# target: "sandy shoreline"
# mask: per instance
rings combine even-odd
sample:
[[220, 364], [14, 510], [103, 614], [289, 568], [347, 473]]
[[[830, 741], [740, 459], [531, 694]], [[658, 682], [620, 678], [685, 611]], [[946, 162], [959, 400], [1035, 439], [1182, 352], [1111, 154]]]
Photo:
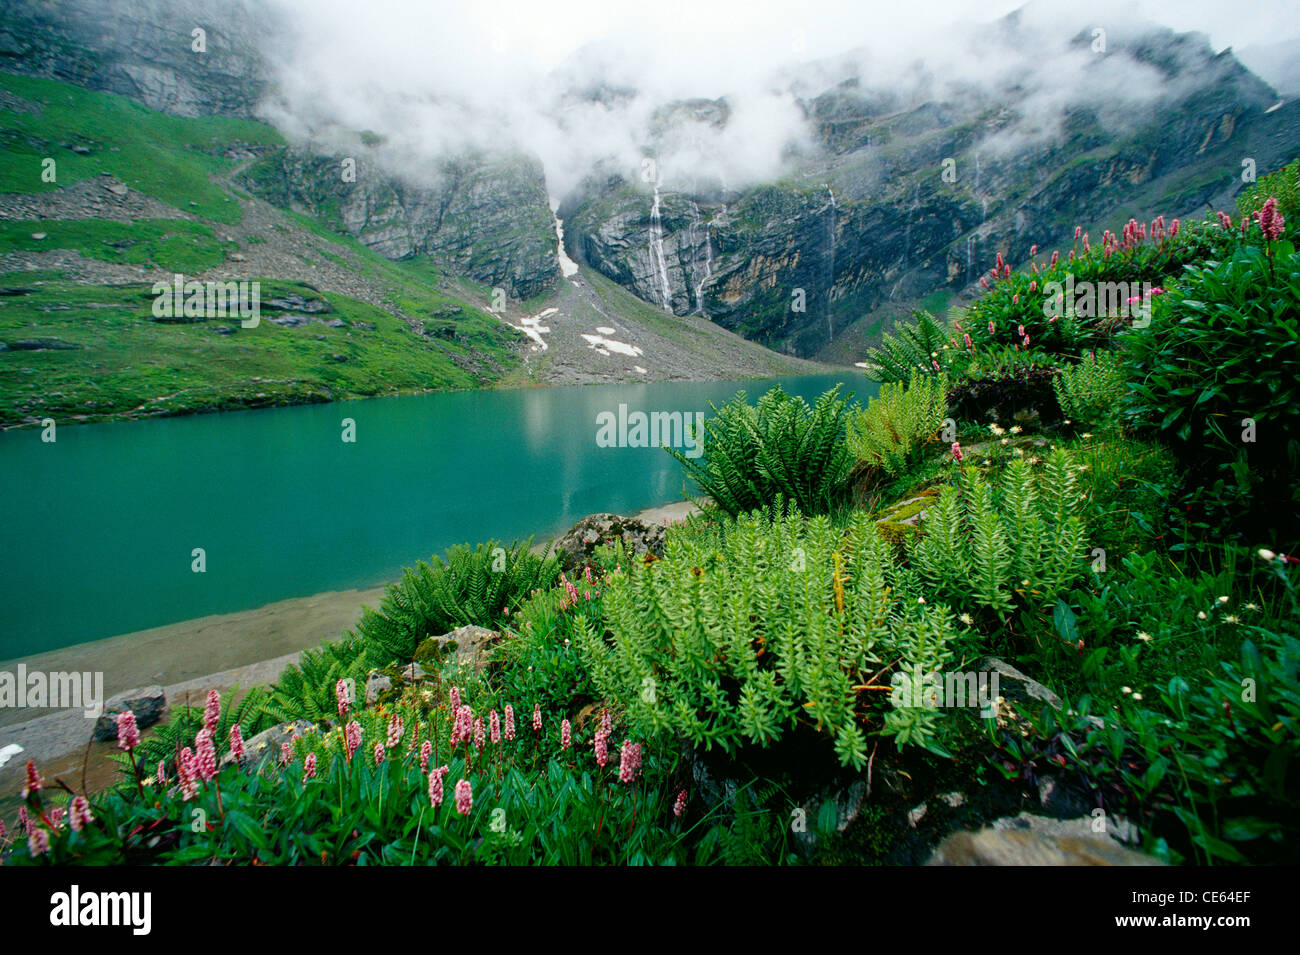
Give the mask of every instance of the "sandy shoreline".
[[[222, 690], [271, 682], [305, 650], [338, 639], [356, 624], [363, 606], [377, 608], [387, 588], [383, 587], [327, 592], [284, 600], [244, 611], [206, 616], [0, 662], [0, 671], [14, 672], [20, 662], [31, 672], [103, 672], [105, 699], [127, 690], [161, 684], [168, 692], [169, 704], [183, 703], [187, 695], [196, 706], [210, 687]], [[0, 770], [0, 816], [11, 809], [8, 798], [27, 758], [35, 759], [53, 773], [74, 773], [67, 781], [79, 789], [83, 752], [93, 723], [76, 710], [0, 708], [0, 748], [14, 742], [25, 749]], [[113, 744], [97, 743], [91, 745], [91, 767], [87, 780], [90, 790], [111, 778], [112, 764], [104, 755], [114, 751]], [[676, 521], [696, 509], [687, 501], [641, 511], [635, 516], [648, 521]], [[552, 540], [534, 547], [540, 551], [548, 549]]]

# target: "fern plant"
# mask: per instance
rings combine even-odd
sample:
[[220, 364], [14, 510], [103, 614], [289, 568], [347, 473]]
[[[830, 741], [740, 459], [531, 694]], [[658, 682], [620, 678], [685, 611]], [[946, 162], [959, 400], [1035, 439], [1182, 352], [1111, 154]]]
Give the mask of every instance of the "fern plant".
[[[784, 516], [776, 508], [744, 515], [711, 531], [670, 535], [663, 560], [634, 564], [611, 580], [603, 598], [608, 637], [583, 626], [575, 634], [597, 687], [626, 709], [629, 721], [647, 733], [672, 732], [704, 750], [718, 747], [731, 756], [747, 745], [770, 746], [800, 726], [828, 736], [839, 763], [860, 768], [866, 762], [867, 732], [885, 729], [883, 684], [872, 681], [892, 667], [931, 666], [932, 658], [916, 658], [909, 632], [921, 626], [931, 648], [947, 646], [957, 635], [948, 609], [917, 602], [914, 576], [895, 566], [892, 549], [865, 514], [856, 513], [842, 532], [824, 515], [805, 522], [793, 507]], [[901, 741], [932, 745], [934, 726], [924, 725]]]
[[918, 452], [937, 438], [947, 411], [947, 380], [945, 376], [924, 376], [914, 370], [907, 386], [890, 382], [882, 385], [879, 395], [872, 399], [867, 406], [849, 417], [847, 424], [847, 448], [862, 462], [882, 469], [893, 477], [915, 461]]
[[844, 445], [846, 400], [839, 397], [839, 385], [820, 396], [812, 408], [800, 397], [788, 395], [778, 386], [750, 406], [743, 391], [722, 407], [712, 406], [715, 416], [704, 421], [703, 454], [690, 460], [677, 450], [666, 448], [705, 494], [731, 517], [773, 504], [780, 495], [808, 514], [827, 514], [847, 501], [853, 457]]
[[355, 632], [365, 643], [367, 661], [374, 666], [409, 662], [420, 643], [430, 636], [440, 636], [460, 626], [474, 625], [498, 628], [507, 609], [515, 609], [533, 590], [549, 588], [558, 577], [559, 565], [557, 557], [532, 554], [531, 539], [504, 547], [491, 540], [472, 549], [466, 544], [448, 549], [445, 562], [435, 555], [431, 563], [419, 562], [415, 568], [406, 570], [401, 581], [389, 588], [378, 611], [365, 607]]
[[880, 346], [868, 349], [866, 363], [868, 376], [882, 383], [904, 383], [910, 381], [916, 372], [936, 378], [946, 370], [943, 365], [950, 357], [946, 354], [950, 336], [930, 313], [918, 310], [913, 313], [913, 321], [899, 321], [891, 332], [884, 335]]
[[1053, 383], [1060, 406], [1066, 417], [1081, 425], [1100, 429], [1110, 427], [1120, 419], [1126, 389], [1124, 373], [1120, 357], [1115, 353], [1103, 351], [1087, 353], [1078, 364], [1063, 366]]
[[358, 686], [363, 685], [369, 668], [366, 659], [364, 642], [354, 635], [347, 635], [342, 640], [303, 652], [298, 663], [286, 668], [272, 687], [262, 708], [276, 723], [305, 719], [320, 723], [334, 717], [337, 711], [336, 684], [341, 679], [350, 679]]
[[1083, 552], [1086, 529], [1081, 514], [1083, 498], [1079, 491], [1077, 471], [1068, 452], [1059, 449], [1049, 456], [1043, 475], [1036, 478], [1033, 466], [1023, 458], [1013, 461], [1004, 472], [998, 492], [976, 471], [967, 471], [958, 484], [946, 486], [922, 523], [924, 533], [909, 546], [909, 559], [935, 595], [953, 601], [955, 607], [970, 602], [1005, 616], [1019, 600], [1034, 608], [1050, 604], [1084, 571]]

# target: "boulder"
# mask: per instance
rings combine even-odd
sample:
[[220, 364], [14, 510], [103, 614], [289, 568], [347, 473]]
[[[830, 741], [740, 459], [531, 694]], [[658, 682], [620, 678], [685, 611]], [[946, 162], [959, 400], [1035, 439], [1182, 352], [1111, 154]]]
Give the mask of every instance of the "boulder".
[[378, 701], [380, 696], [393, 689], [393, 682], [389, 676], [373, 670], [368, 676], [365, 687], [365, 700], [367, 705], [373, 705]]
[[[461, 666], [473, 668], [477, 672], [482, 671], [491, 661], [491, 647], [500, 637], [499, 633], [482, 627], [471, 625], [458, 628], [444, 635], [429, 638], [421, 643], [416, 652], [416, 660], [426, 664], [435, 661], [439, 663], [455, 663]], [[419, 672], [427, 677], [427, 670], [419, 666]]]
[[[247, 771], [256, 772], [269, 763], [278, 763], [282, 745], [308, 733], [317, 732], [318, 728], [309, 720], [301, 719], [289, 723], [279, 724], [259, 733], [245, 741], [245, 754], [242, 764]], [[235, 761], [228, 751], [221, 759], [220, 766], [224, 768]]]
[[1128, 848], [1106, 835], [1094, 832], [1091, 819], [1087, 817], [1065, 821], [1045, 818], [1023, 813], [1016, 817], [1000, 819], [976, 832], [963, 831], [951, 834], [938, 845], [925, 864], [933, 866], [1043, 866], [1076, 865], [1106, 866], [1115, 865], [1154, 866], [1165, 865], [1161, 861]]
[[637, 518], [626, 518], [610, 513], [597, 513], [583, 518], [555, 543], [555, 550], [561, 552], [561, 568], [570, 576], [581, 574], [583, 567], [589, 563], [596, 548], [620, 539], [630, 552], [640, 555], [648, 553], [658, 557], [663, 555], [666, 526], [659, 523], [648, 523]]
[[131, 710], [135, 717], [137, 727], [143, 729], [159, 723], [166, 710], [167, 702], [163, 688], [159, 685], [129, 690], [110, 698], [105, 704], [103, 713], [96, 720], [92, 739], [102, 742], [116, 741], [117, 737], [116, 717], [127, 709]]
[[999, 688], [1001, 697], [1009, 702], [1022, 704], [1032, 701], [1049, 704], [1053, 709], [1060, 709], [1062, 705], [1061, 700], [1052, 691], [1006, 662], [989, 656], [981, 661], [976, 669], [983, 672], [997, 672], [999, 676]]

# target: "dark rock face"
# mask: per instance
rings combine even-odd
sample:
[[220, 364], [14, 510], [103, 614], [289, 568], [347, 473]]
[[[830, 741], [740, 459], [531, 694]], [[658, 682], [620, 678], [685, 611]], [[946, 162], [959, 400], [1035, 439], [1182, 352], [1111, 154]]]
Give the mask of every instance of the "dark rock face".
[[[540, 162], [530, 157], [463, 157], [440, 162], [425, 182], [407, 181], [387, 171], [368, 146], [359, 145], [357, 156], [328, 156], [298, 148], [278, 151], [249, 173], [248, 186], [276, 205], [304, 210], [350, 235], [386, 257], [397, 260], [426, 256], [452, 273], [504, 289], [513, 298], [528, 298], [553, 288], [559, 275], [555, 230]], [[355, 180], [344, 175], [344, 159], [356, 159]]]
[[155, 686], [127, 691], [113, 697], [105, 703], [104, 712], [97, 718], [93, 732], [93, 739], [101, 742], [117, 740], [116, 716], [127, 710], [133, 711], [137, 727], [143, 729], [154, 725], [160, 721], [167, 708], [167, 702], [162, 686]]
[[666, 526], [656, 523], [648, 523], [636, 518], [624, 518], [614, 514], [600, 513], [586, 516], [555, 543], [555, 550], [561, 552], [561, 569], [570, 576], [580, 575], [598, 547], [621, 539], [629, 551], [638, 555], [651, 554], [659, 558], [663, 554]]
[[[267, 71], [262, 52], [268, 39], [284, 32], [264, 5], [234, 0], [7, 0], [0, 30], [0, 62], [6, 70], [68, 81], [89, 88], [123, 95], [159, 111], [190, 117], [216, 113], [251, 118], [266, 86]], [[192, 31], [199, 27], [206, 32], [206, 52], [194, 52]]]
[[[998, 252], [1014, 264], [1028, 260], [1030, 248], [1069, 247], [1075, 223], [1105, 222], [1117, 229], [1132, 207], [1175, 216], [1203, 213], [1207, 201], [1225, 205], [1240, 184], [1241, 156], [1251, 156], [1263, 172], [1287, 162], [1300, 145], [1300, 103], [1268, 111], [1278, 97], [1229, 53], [1215, 54], [1204, 36], [1153, 29], [1133, 36], [1113, 37], [1110, 52], [1090, 68], [1102, 73], [1118, 64], [1151, 67], [1170, 81], [1166, 94], [1118, 120], [1081, 105], [1066, 111], [1062, 136], [1021, 143], [1012, 151], [992, 147], [988, 140], [1015, 135], [1022, 93], [957, 93], [951, 102], [906, 101], [898, 94], [867, 90], [851, 79], [802, 102], [821, 155], [793, 159], [780, 183], [726, 191], [704, 184], [678, 183], [657, 195], [630, 170], [600, 170], [561, 206], [569, 253], [650, 302], [680, 314], [696, 313], [773, 348], [807, 357], [824, 349], [860, 317], [883, 306], [914, 307], [929, 293], [969, 294]], [[955, 182], [940, 177], [946, 158], [955, 161]]]

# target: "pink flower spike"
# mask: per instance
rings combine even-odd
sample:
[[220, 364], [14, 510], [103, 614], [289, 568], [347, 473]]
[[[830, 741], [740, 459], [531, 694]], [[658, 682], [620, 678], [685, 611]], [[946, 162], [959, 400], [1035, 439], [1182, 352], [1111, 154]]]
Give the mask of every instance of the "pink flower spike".
[[217, 690], [213, 689], [207, 692], [204, 719], [204, 726], [211, 736], [215, 737], [220, 717], [220, 695]]
[[72, 829], [79, 832], [95, 820], [88, 801], [83, 795], [76, 795], [71, 803], [71, 809], [69, 822]]
[[29, 795], [40, 791], [43, 787], [43, 783], [40, 776], [35, 767], [34, 761], [28, 760], [26, 764], [26, 783], [25, 787], [22, 791], [22, 797], [25, 801]]
[[542, 717], [540, 709], [540, 704], [536, 702], [532, 718], [532, 728], [535, 732], [540, 733], [542, 729]]
[[481, 750], [485, 744], [486, 740], [485, 727], [482, 719], [478, 717], [475, 721], [473, 732], [473, 741], [476, 749]]
[[158, 786], [164, 786], [166, 779], [164, 761], [158, 761], [155, 778]]
[[673, 812], [674, 816], [680, 818], [683, 814], [685, 810], [687, 802], [687, 790], [681, 789], [673, 805]]
[[348, 723], [345, 729], [345, 743], [347, 758], [350, 761], [361, 742], [362, 736], [362, 729], [357, 721], [353, 720]]
[[217, 768], [217, 763], [214, 743], [210, 731], [205, 727], [196, 734], [195, 743], [195, 752], [196, 770], [198, 777], [205, 782], [210, 781], [216, 776]]
[[443, 781], [443, 773], [441, 769], [436, 769], [428, 775], [428, 793], [431, 807], [437, 809], [441, 804], [444, 798]]
[[420, 752], [420, 768], [422, 773], [427, 772], [428, 764], [431, 758], [432, 752], [432, 745], [431, 741], [426, 739], [421, 745]]
[[32, 856], [37, 856], [45, 854], [49, 851], [49, 836], [47, 831], [41, 828], [33, 828], [28, 838], [28, 845], [29, 851]]
[[117, 715], [116, 719], [119, 748], [129, 750], [136, 748], [140, 742], [140, 736], [133, 712], [128, 709]]
[[317, 769], [317, 758], [315, 753], [309, 753], [305, 759], [303, 770], [303, 777], [304, 781], [315, 778]]
[[374, 747], [374, 757], [376, 765], [382, 764], [385, 760], [386, 754], [385, 745], [381, 742], [377, 742]]
[[964, 458], [964, 454], [960, 445], [959, 442], [954, 442], [952, 445], [951, 451], [953, 459], [957, 462], [961, 462]]
[[501, 739], [501, 731], [500, 722], [496, 709], [490, 710], [489, 721], [489, 733], [491, 742], [495, 745], [500, 743]]
[[515, 718], [512, 705], [506, 703], [505, 708], [504, 733], [506, 740], [511, 741], [515, 740]]
[[466, 779], [462, 779], [456, 783], [455, 791], [456, 809], [462, 815], [468, 815], [472, 808], [472, 787], [470, 782]]
[[229, 734], [229, 750], [231, 757], [237, 760], [242, 760], [244, 753], [244, 744], [242, 734], [242, 730], [239, 724], [236, 723], [231, 726]]
[[460, 692], [458, 686], [453, 686], [450, 691], [449, 698], [450, 704], [450, 708], [453, 714], [458, 713], [460, 708]]
[[594, 740], [594, 744], [595, 758], [599, 766], [603, 768], [608, 763], [607, 736], [603, 731], [597, 733]]
[[336, 684], [335, 690], [338, 707], [338, 713], [341, 718], [347, 715], [350, 709], [351, 701], [346, 681], [340, 678]]
[[389, 722], [387, 730], [387, 749], [396, 749], [400, 743], [404, 735], [404, 722], [401, 716], [394, 713]]
[[568, 718], [561, 721], [561, 746], [562, 750], [567, 750], [571, 744], [571, 726]]
[[292, 762], [293, 756], [293, 751], [290, 743], [286, 742], [281, 744], [280, 761], [280, 766], [286, 766]]
[[641, 763], [641, 751], [640, 744], [634, 743], [629, 740], [625, 740], [620, 753], [619, 781], [628, 784], [632, 783], [639, 771]]

